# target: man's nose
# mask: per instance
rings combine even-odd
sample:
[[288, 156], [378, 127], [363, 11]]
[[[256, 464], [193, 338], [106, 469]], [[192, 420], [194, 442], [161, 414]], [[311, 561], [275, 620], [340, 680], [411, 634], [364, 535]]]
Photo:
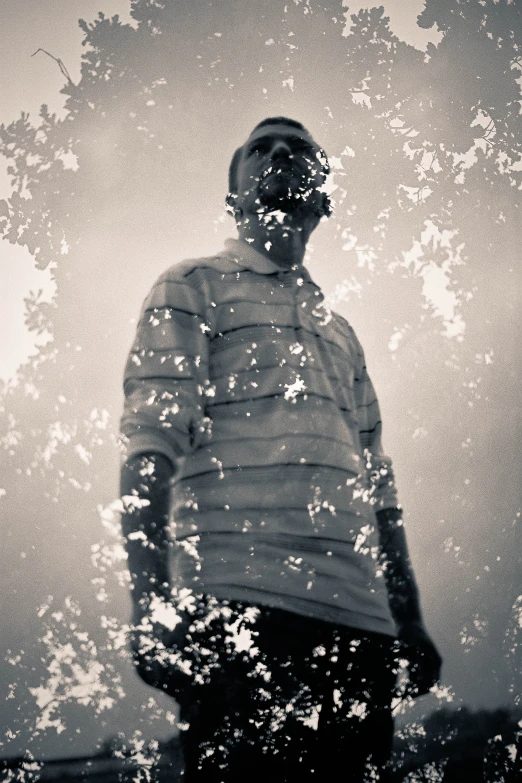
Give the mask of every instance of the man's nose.
[[292, 155], [292, 151], [288, 143], [281, 139], [274, 142], [272, 148], [271, 152], [271, 156], [274, 160], [280, 157], [288, 157]]

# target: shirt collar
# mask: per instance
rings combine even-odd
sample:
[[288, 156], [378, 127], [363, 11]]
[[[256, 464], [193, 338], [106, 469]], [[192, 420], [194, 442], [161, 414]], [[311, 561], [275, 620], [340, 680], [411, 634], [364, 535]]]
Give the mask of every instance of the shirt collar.
[[[284, 270], [272, 261], [266, 256], [256, 250], [246, 242], [242, 240], [231, 238], [225, 239], [225, 249], [219, 255], [237, 264], [240, 268], [249, 270], [259, 274], [274, 274], [278, 273], [283, 274], [289, 270]], [[296, 273], [307, 283], [312, 287], [307, 289], [307, 293], [303, 292], [305, 299], [314, 295], [316, 305], [320, 305], [324, 300], [324, 296], [320, 288], [312, 279], [308, 271], [304, 265], [300, 265]]]
[[237, 239], [230, 238], [225, 240], [225, 250], [223, 254], [230, 258], [243, 268], [261, 274], [272, 274], [283, 270], [266, 256], [256, 250], [245, 241]]
[[[268, 274], [283, 273], [290, 270], [286, 270], [277, 265], [266, 256], [256, 250], [246, 242], [239, 239], [230, 238], [225, 240], [225, 249], [222, 254], [226, 256], [238, 264], [245, 269], [261, 274]], [[306, 281], [312, 283], [317, 289], [318, 287], [312, 280], [308, 271], [304, 265], [300, 265], [297, 269], [298, 273]]]

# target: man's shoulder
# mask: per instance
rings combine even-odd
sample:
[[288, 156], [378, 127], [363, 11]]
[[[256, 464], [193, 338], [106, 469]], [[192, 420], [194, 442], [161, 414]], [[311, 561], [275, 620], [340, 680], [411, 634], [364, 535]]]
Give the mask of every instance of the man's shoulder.
[[231, 273], [239, 270], [238, 265], [233, 259], [225, 253], [221, 252], [214, 255], [202, 257], [186, 259], [176, 262], [165, 270], [156, 280], [156, 284], [168, 282], [177, 283], [193, 283], [197, 285], [198, 279]]
[[330, 310], [332, 317], [332, 323], [336, 331], [343, 336], [346, 341], [358, 357], [362, 357], [364, 353], [362, 346], [353, 327], [347, 319], [336, 311]]
[[338, 330], [344, 333], [348, 337], [352, 339], [356, 339], [355, 331], [352, 326], [346, 318], [336, 311], [330, 309], [333, 321]]
[[238, 263], [224, 253], [219, 253], [213, 256], [186, 259], [172, 265], [156, 278], [143, 305], [144, 310], [155, 308], [173, 308], [203, 315], [215, 295], [216, 285], [221, 285], [229, 274], [239, 271]]

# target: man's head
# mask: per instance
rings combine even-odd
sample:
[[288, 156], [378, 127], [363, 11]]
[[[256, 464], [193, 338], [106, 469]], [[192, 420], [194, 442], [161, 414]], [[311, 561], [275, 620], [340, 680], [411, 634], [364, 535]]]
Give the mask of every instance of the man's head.
[[246, 142], [235, 151], [229, 169], [229, 193], [227, 197], [227, 207], [239, 220], [244, 215], [262, 215], [277, 211], [289, 214], [315, 215], [317, 219], [331, 212], [330, 202], [322, 187], [329, 172], [328, 162], [325, 154], [302, 124], [286, 117], [273, 117], [264, 120], [255, 126]]

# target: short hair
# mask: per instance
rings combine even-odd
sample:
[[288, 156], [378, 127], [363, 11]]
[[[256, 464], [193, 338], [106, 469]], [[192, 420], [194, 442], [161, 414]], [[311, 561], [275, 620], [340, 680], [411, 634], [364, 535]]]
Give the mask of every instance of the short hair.
[[[310, 133], [303, 124], [298, 121], [282, 116], [276, 116], [267, 118], [258, 123], [251, 132], [252, 133], [259, 128], [268, 125], [286, 125], [297, 128], [308, 133]], [[229, 168], [228, 176], [229, 190], [229, 194], [235, 194], [237, 190], [237, 170], [243, 145], [234, 151], [234, 153]], [[329, 173], [329, 166], [324, 166], [325, 173]]]
[[274, 117], [270, 117], [265, 119], [260, 122], [253, 128], [252, 133], [259, 128], [268, 125], [273, 125], [282, 124], [287, 125], [298, 128], [308, 133], [308, 131], [303, 124], [298, 121], [288, 118], [284, 116], [278, 116]]

